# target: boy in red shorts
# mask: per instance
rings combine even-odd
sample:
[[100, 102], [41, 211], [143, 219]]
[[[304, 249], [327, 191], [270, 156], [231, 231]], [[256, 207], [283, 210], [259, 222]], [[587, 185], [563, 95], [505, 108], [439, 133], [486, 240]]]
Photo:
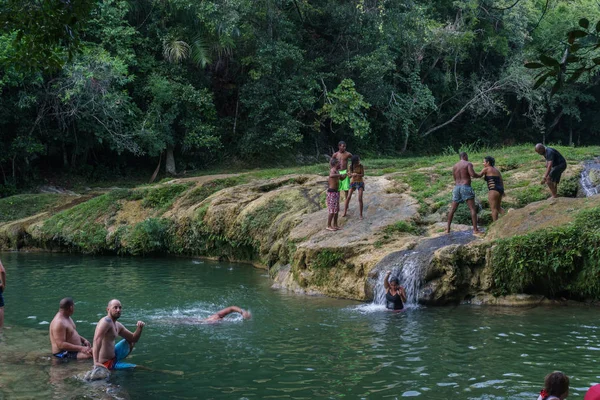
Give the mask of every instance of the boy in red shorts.
[[336, 231], [341, 229], [338, 225], [339, 202], [340, 200], [339, 184], [340, 178], [345, 179], [346, 175], [339, 174], [340, 162], [336, 157], [332, 157], [330, 161], [330, 171], [328, 181], [327, 197], [328, 217], [328, 224], [326, 230], [332, 231]]

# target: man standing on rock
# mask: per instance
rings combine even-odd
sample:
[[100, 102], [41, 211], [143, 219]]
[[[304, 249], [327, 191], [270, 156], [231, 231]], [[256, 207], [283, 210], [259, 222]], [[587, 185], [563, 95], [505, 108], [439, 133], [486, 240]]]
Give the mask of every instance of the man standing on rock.
[[49, 329], [49, 333], [53, 356], [62, 359], [72, 359], [79, 360], [92, 358], [92, 350], [90, 342], [78, 334], [75, 324], [71, 317], [74, 313], [74, 302], [72, 298], [68, 297], [61, 300], [59, 304], [59, 310], [50, 324]]
[[343, 191], [345, 192], [345, 200], [348, 196], [348, 192], [350, 188], [350, 177], [347, 175], [348, 161], [352, 156], [352, 154], [346, 151], [346, 144], [343, 140], [338, 143], [338, 151], [331, 156], [338, 159], [340, 164], [339, 167], [339, 174], [343, 175], [346, 177], [339, 180], [339, 185], [338, 189], [340, 192]]
[[482, 232], [478, 230], [477, 223], [477, 213], [475, 205], [475, 194], [471, 186], [471, 177], [476, 177], [477, 175], [474, 170], [473, 165], [468, 160], [468, 156], [466, 152], [459, 153], [460, 161], [453, 166], [453, 175], [455, 183], [452, 198], [452, 204], [449, 212], [446, 233], [450, 233], [452, 219], [460, 203], [466, 202], [470, 210], [473, 228], [473, 233], [478, 234]]
[[555, 149], [547, 147], [540, 143], [535, 145], [535, 151], [546, 158], [546, 172], [540, 184], [547, 184], [551, 192], [553, 198], [557, 198], [557, 186], [560, 181], [562, 173], [566, 170], [567, 164], [565, 158]]
[[[132, 333], [116, 320], [121, 316], [122, 306], [119, 300], [113, 299], [108, 304], [107, 309], [108, 315], [99, 321], [96, 328], [93, 343], [93, 350], [94, 366], [106, 368], [110, 370], [135, 368], [137, 365], [121, 362], [131, 351], [136, 342], [140, 339], [145, 323], [141, 321], [137, 322], [136, 331]], [[124, 339], [115, 345], [115, 340], [118, 335]]]

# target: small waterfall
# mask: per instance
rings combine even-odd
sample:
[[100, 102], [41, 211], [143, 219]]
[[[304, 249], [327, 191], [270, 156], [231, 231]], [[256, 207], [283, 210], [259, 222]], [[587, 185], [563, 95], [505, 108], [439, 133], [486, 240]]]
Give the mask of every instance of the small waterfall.
[[[398, 278], [400, 285], [405, 289], [407, 297], [406, 306], [416, 306], [418, 303], [418, 293], [422, 283], [422, 270], [421, 266], [424, 265], [424, 255], [429, 259], [432, 254], [425, 254], [419, 251], [409, 251], [403, 253], [396, 262], [388, 266], [388, 270], [392, 271], [390, 278]], [[385, 305], [385, 296], [384, 279], [387, 271], [381, 271], [378, 281], [374, 289], [374, 303], [378, 305]]]
[[370, 283], [373, 289], [373, 305], [385, 305], [385, 296], [384, 279], [387, 271], [392, 271], [390, 278], [398, 278], [400, 286], [404, 287], [407, 296], [406, 307], [414, 307], [418, 306], [421, 288], [425, 282], [426, 269], [429, 267], [434, 253], [439, 248], [453, 244], [465, 244], [473, 240], [473, 235], [469, 232], [454, 232], [450, 234], [424, 240], [417, 245], [414, 249], [396, 252], [389, 254], [380, 261], [374, 269]]
[[600, 193], [600, 159], [596, 159], [594, 160], [588, 161], [583, 164], [583, 170], [580, 179], [580, 183], [581, 189], [585, 197], [589, 197]]

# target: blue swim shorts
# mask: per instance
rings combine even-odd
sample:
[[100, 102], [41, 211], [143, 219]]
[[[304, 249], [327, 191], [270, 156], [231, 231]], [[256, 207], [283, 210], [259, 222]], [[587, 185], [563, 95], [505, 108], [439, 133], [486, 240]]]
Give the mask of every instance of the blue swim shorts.
[[131, 347], [127, 341], [124, 339], [115, 345], [115, 357], [111, 360], [110, 360], [102, 364], [108, 369], [111, 370], [118, 370], [135, 368], [137, 366], [134, 364], [127, 363], [120, 361], [127, 357], [131, 351]]
[[352, 182], [351, 184], [351, 188], [355, 190], [361, 189], [361, 187], [364, 191], [365, 186], [364, 182]]
[[471, 186], [467, 185], [456, 185], [453, 190], [452, 201], [458, 203], [462, 203], [468, 200], [475, 198], [475, 194]]

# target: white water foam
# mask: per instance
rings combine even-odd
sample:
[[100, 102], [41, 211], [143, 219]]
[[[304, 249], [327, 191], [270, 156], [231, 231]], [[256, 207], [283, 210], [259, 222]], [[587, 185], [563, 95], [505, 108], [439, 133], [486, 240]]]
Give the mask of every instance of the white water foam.
[[[404, 308], [413, 308], [418, 307], [418, 293], [422, 284], [421, 279], [421, 273], [419, 252], [416, 251], [405, 254], [400, 263], [402, 265], [394, 265], [392, 269], [391, 278], [397, 277], [401, 286], [405, 288], [407, 299]], [[384, 287], [384, 280], [386, 273], [381, 271], [376, 287], [374, 289], [374, 305], [385, 305], [385, 299], [386, 291]]]
[[600, 186], [596, 185], [590, 175], [591, 171], [595, 174], [600, 174], [600, 163], [597, 161], [593, 162], [589, 162], [585, 163], [580, 179], [580, 185], [582, 190], [586, 197], [589, 197], [600, 193]]

